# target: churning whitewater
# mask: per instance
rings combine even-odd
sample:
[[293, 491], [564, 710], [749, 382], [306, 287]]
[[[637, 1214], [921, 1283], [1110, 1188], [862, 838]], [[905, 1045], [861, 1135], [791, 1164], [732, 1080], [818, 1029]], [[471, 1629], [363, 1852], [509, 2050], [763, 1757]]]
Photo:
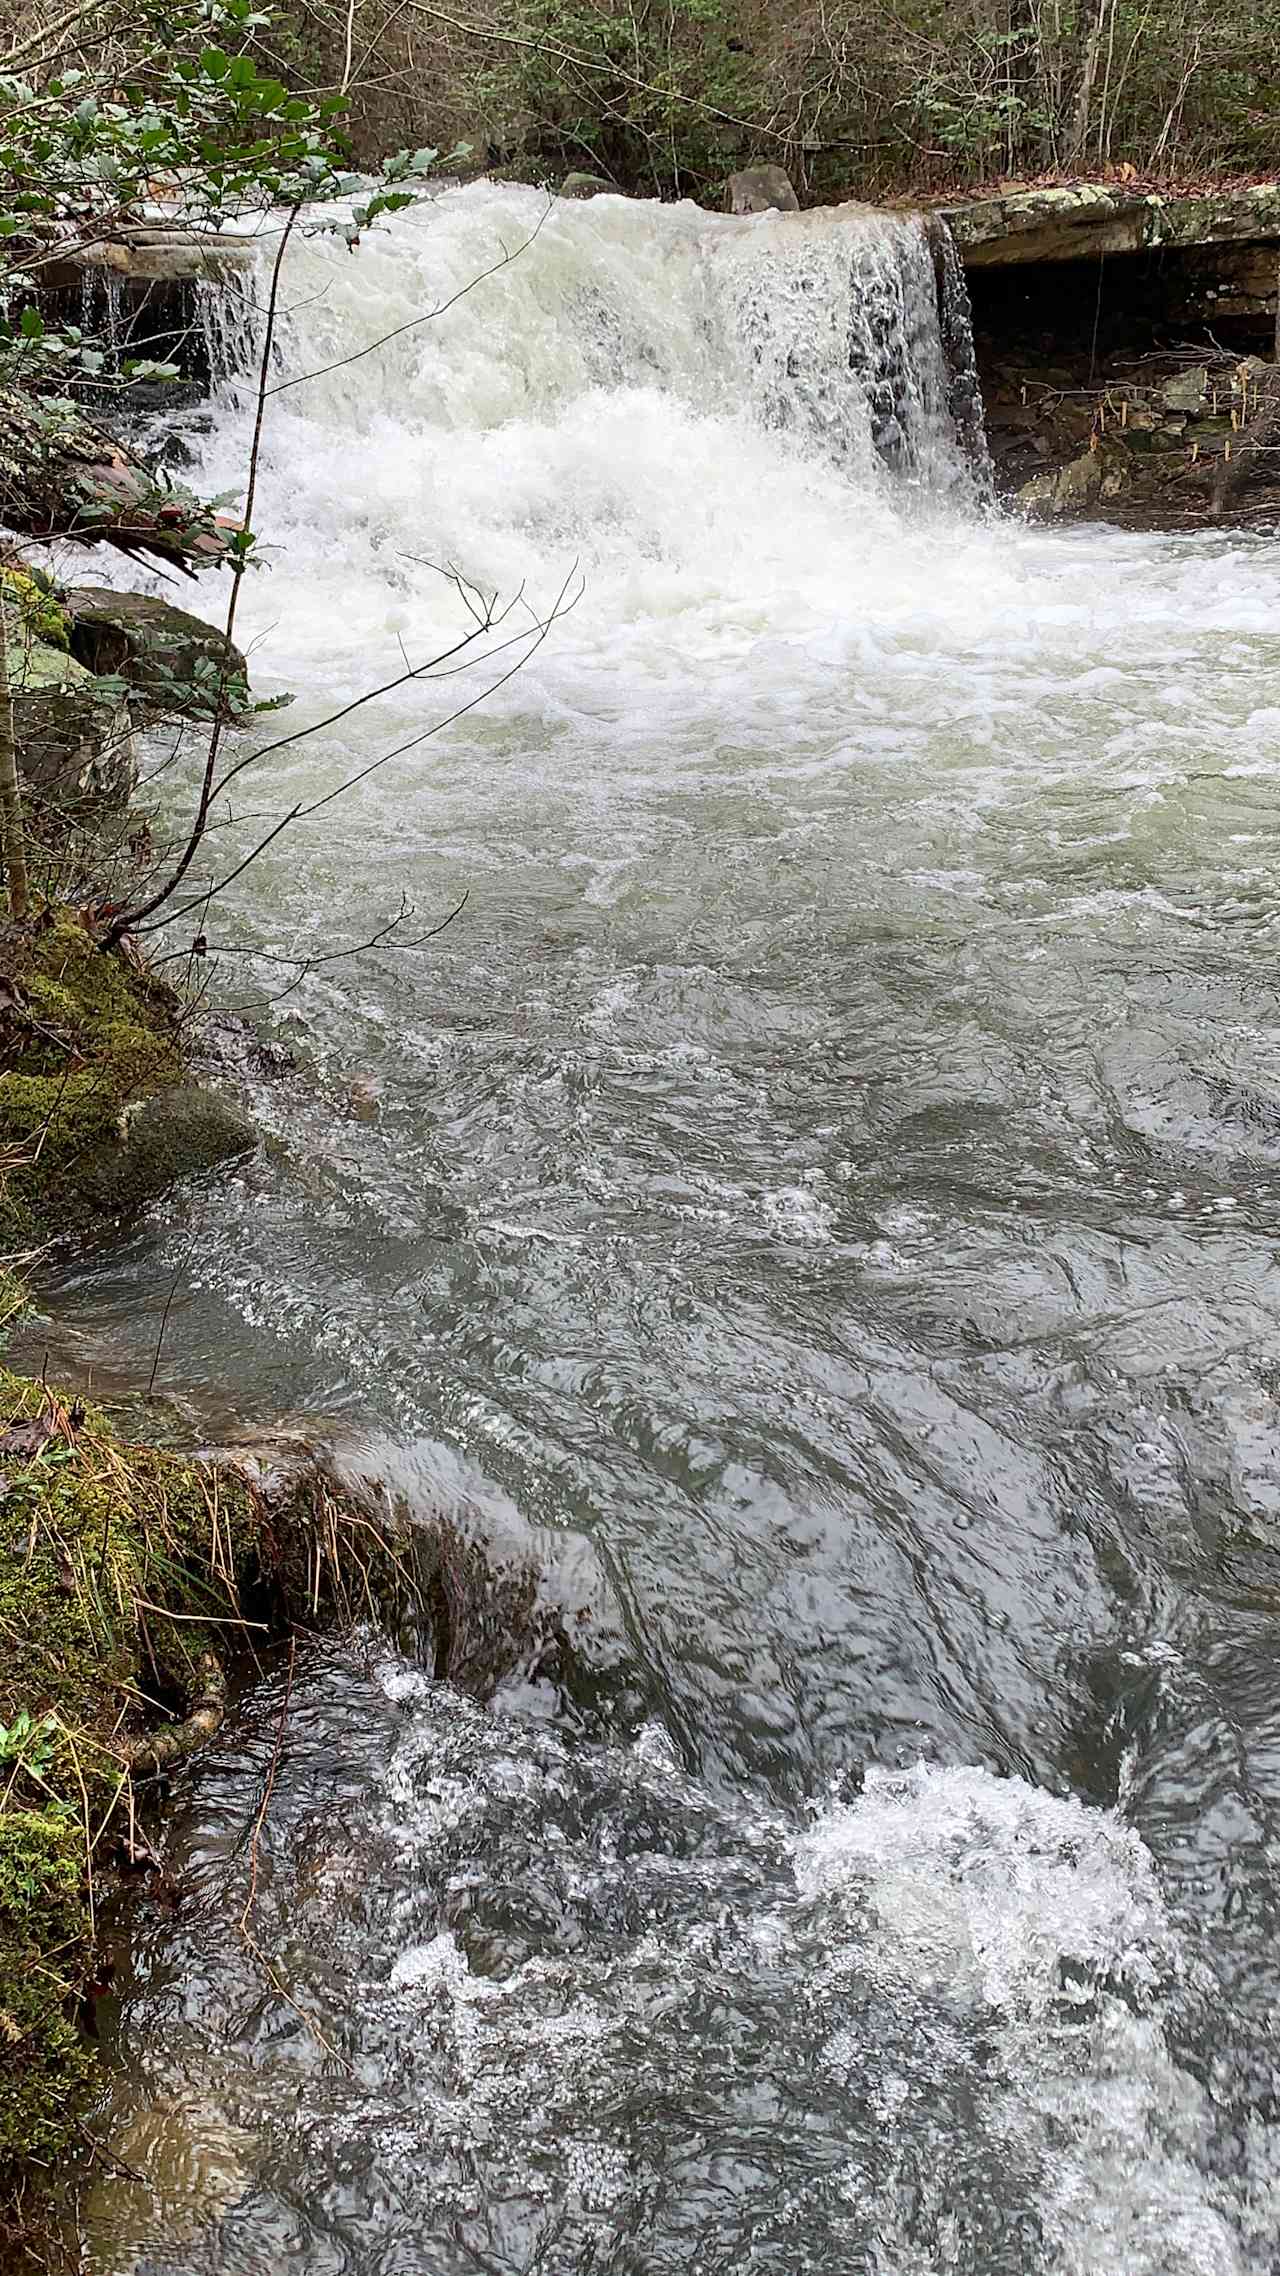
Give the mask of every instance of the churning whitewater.
[[[260, 1684], [192, 1775], [169, 1840], [180, 1910], [143, 1925], [120, 2003], [109, 2132], [121, 2163], [91, 2207], [98, 2266], [117, 2275], [477, 2276], [1264, 2276], [1279, 2232], [1280, 1720], [1274, 1557], [1280, 1541], [1280, 1017], [1277, 1000], [1280, 561], [1263, 540], [1029, 531], [991, 506], [959, 271], [919, 220], [860, 211], [733, 220], [605, 197], [575, 206], [484, 184], [446, 193], [347, 250], [331, 236], [289, 245], [255, 520], [265, 563], [241, 603], [258, 694], [295, 694], [217, 832], [219, 875], [288, 812], [306, 810], [210, 911], [220, 991], [296, 1061], [258, 1089], [264, 1157], [66, 1280], [67, 1310], [149, 1358], [165, 1312], [165, 1368], [263, 1415], [347, 1416], [364, 1466], [419, 1512], [452, 1511], [489, 1556], [505, 1643], [473, 1697], [371, 1641]], [[189, 445], [207, 489], [242, 490], [254, 389], [237, 358], [261, 324], [269, 247], [248, 310], [210, 309], [228, 376]], [[282, 988], [276, 957], [369, 940], [406, 897], [417, 912], [397, 937]], [[248, 1844], [271, 1764], [252, 1949], [240, 1935]]]

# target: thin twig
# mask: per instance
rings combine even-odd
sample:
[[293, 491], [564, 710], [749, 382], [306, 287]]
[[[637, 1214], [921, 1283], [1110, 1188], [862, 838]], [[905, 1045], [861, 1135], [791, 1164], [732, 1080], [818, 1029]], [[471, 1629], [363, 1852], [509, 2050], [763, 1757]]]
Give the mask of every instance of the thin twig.
[[249, 1883], [245, 1903], [239, 1922], [239, 1932], [246, 1941], [251, 1941], [249, 1926], [257, 1890], [260, 1837], [273, 1792], [291, 1699], [296, 1659], [296, 1639], [291, 1639], [285, 1687], [266, 1779], [251, 1835]]

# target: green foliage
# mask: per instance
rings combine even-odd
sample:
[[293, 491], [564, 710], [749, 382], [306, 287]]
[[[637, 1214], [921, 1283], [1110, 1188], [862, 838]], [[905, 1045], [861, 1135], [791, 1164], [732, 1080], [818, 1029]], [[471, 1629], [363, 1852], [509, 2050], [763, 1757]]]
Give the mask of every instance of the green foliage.
[[[538, 156], [561, 169], [589, 165], [623, 187], [676, 196], [698, 193], [718, 183], [742, 153], [744, 131], [769, 103], [760, 56], [743, 36], [736, 8], [719, 0], [665, 0], [639, 13], [605, 0], [520, 0], [511, 17], [511, 29], [525, 45], [492, 50], [476, 95], [490, 115], [532, 116]], [[566, 65], [566, 56], [588, 59], [587, 70]]]
[[20, 569], [15, 566], [0, 567], [0, 606], [6, 601], [16, 605], [16, 612], [23, 634], [64, 652], [69, 647], [69, 626], [50, 579], [41, 571]]
[[96, 43], [83, 64], [68, 68], [57, 37], [50, 37], [50, 67], [27, 76], [0, 72], [0, 387], [65, 398], [94, 389], [152, 385], [180, 377], [177, 366], [152, 358], [120, 358], [112, 346], [72, 323], [48, 324], [34, 296], [54, 244], [59, 257], [118, 236], [122, 228], [161, 209], [166, 227], [211, 229], [283, 209], [340, 209], [332, 223], [353, 246], [372, 223], [416, 201], [439, 153], [432, 146], [398, 153], [372, 182], [352, 172], [341, 128], [342, 100], [338, 95], [301, 95], [259, 62], [256, 40], [271, 19], [248, 0], [106, 0], [105, 16], [125, 61], [98, 62]]
[[145, 203], [162, 181], [182, 220], [207, 222], [326, 191], [341, 166], [331, 141], [337, 102], [329, 97], [311, 103], [292, 94], [280, 80], [259, 71], [251, 56], [206, 43], [210, 20], [243, 35], [257, 20], [244, 0], [220, 0], [211, 14], [189, 0], [149, 0], [133, 20], [137, 51], [133, 76], [117, 89], [94, 83], [80, 70], [63, 71], [43, 82], [0, 78], [0, 237], [22, 238], [36, 220], [78, 221], [88, 210], [121, 215]]
[[73, 1812], [46, 1805], [6, 1807], [0, 1812], [0, 2108], [0, 2175], [10, 2175], [17, 2160], [49, 2161], [65, 2151], [74, 2116], [92, 2069], [92, 2059], [74, 2022], [74, 2003], [89, 1944], [81, 1838]]
[[[2, 289], [5, 321], [0, 331], [0, 386], [63, 390], [100, 381], [108, 360], [103, 346], [72, 325], [52, 331], [26, 292], [37, 280], [51, 232], [64, 244], [111, 234], [161, 194], [176, 224], [208, 226], [270, 207], [335, 196], [350, 178], [334, 141], [335, 99], [303, 100], [242, 52], [210, 43], [211, 29], [231, 41], [248, 39], [263, 19], [246, 0], [145, 0], [130, 18], [130, 65], [124, 76], [60, 66], [42, 77], [0, 76], [0, 238], [9, 248]], [[174, 367], [143, 359], [121, 375], [135, 382], [175, 376]]]
[[55, 1718], [46, 1714], [37, 1719], [23, 1706], [17, 1712], [12, 1723], [6, 1726], [0, 1721], [0, 1769], [8, 1768], [14, 1774], [20, 1773], [29, 1778], [40, 1779], [51, 1765], [57, 1729]]

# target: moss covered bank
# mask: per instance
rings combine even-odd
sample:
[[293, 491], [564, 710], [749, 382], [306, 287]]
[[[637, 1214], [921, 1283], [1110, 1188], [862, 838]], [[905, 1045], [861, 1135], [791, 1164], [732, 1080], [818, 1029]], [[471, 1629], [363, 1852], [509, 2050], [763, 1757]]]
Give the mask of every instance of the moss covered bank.
[[[374, 1611], [400, 1611], [413, 1594], [400, 1546], [389, 1527], [335, 1484], [320, 1455], [298, 1448], [268, 1476], [251, 1457], [189, 1457], [126, 1441], [98, 1409], [0, 1366], [0, 2269], [60, 2265], [41, 2220], [48, 2180], [70, 2154], [84, 2150], [96, 2064], [90, 2018], [102, 1908], [114, 1886], [147, 1866], [146, 1822], [169, 1772], [221, 1723], [229, 1668], [281, 1635]], [[256, 1130], [236, 1103], [191, 1077], [185, 1004], [129, 947], [104, 951], [75, 912], [50, 906], [30, 922], [0, 927], [0, 1337], [25, 1300], [13, 1268], [43, 1248], [130, 1216], [178, 1180], [252, 1148]]]
[[143, 1206], [175, 1181], [254, 1146], [254, 1125], [235, 1103], [193, 1082], [184, 1059], [183, 1008], [179, 997], [125, 950], [103, 951], [75, 916], [52, 908], [30, 925], [0, 931], [0, 1249], [42, 1242]]
[[18, 2267], [54, 2163], [84, 2145], [83, 2113], [97, 2057], [83, 2027], [92, 1993], [99, 1912], [113, 1884], [148, 1855], [142, 1829], [164, 1773], [215, 1731], [222, 1717], [227, 1664], [299, 1625], [317, 1626], [411, 1601], [413, 1586], [399, 1541], [372, 1513], [338, 1494], [319, 1459], [301, 1460], [269, 1486], [248, 1461], [193, 1459], [123, 1442], [100, 1411], [0, 1368], [0, 2260]]

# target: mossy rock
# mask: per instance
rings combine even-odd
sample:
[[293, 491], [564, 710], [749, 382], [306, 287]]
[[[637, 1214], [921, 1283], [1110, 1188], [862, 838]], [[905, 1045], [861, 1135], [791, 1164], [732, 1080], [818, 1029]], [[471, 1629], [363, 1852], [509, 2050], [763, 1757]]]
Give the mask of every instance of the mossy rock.
[[131, 714], [123, 684], [96, 677], [62, 647], [32, 636], [15, 607], [5, 605], [9, 681], [13, 699], [15, 743], [30, 816], [37, 835], [50, 842], [71, 828], [126, 811], [137, 786], [137, 765]]
[[[141, 1695], [182, 1699], [187, 1655], [206, 1650], [210, 1634], [197, 1619], [202, 1609], [226, 1610], [226, 1587], [208, 1574], [208, 1542], [216, 1535], [232, 1562], [245, 1553], [253, 1497], [230, 1481], [219, 1493], [199, 1471], [175, 1458], [120, 1446], [99, 1416], [69, 1407], [36, 1385], [0, 1369], [0, 2016], [0, 2213], [11, 2213], [29, 2181], [73, 2148], [96, 2059], [78, 2020], [95, 1953], [91, 1853], [97, 1851], [127, 1795], [128, 1768], [120, 1737], [137, 1720]], [[198, 1616], [154, 1624], [160, 1634], [152, 1647], [138, 1599]]]
[[79, 923], [65, 915], [0, 937], [0, 1239], [16, 1245], [83, 1229], [96, 1219], [133, 1214], [181, 1179], [252, 1149], [257, 1137], [252, 1122], [237, 1104], [191, 1081], [182, 1061], [178, 998], [120, 951], [103, 952]]
[[119, 676], [150, 715], [205, 719], [242, 713], [248, 702], [247, 662], [223, 631], [159, 598], [93, 586], [72, 587], [65, 596], [72, 654], [92, 673]]

